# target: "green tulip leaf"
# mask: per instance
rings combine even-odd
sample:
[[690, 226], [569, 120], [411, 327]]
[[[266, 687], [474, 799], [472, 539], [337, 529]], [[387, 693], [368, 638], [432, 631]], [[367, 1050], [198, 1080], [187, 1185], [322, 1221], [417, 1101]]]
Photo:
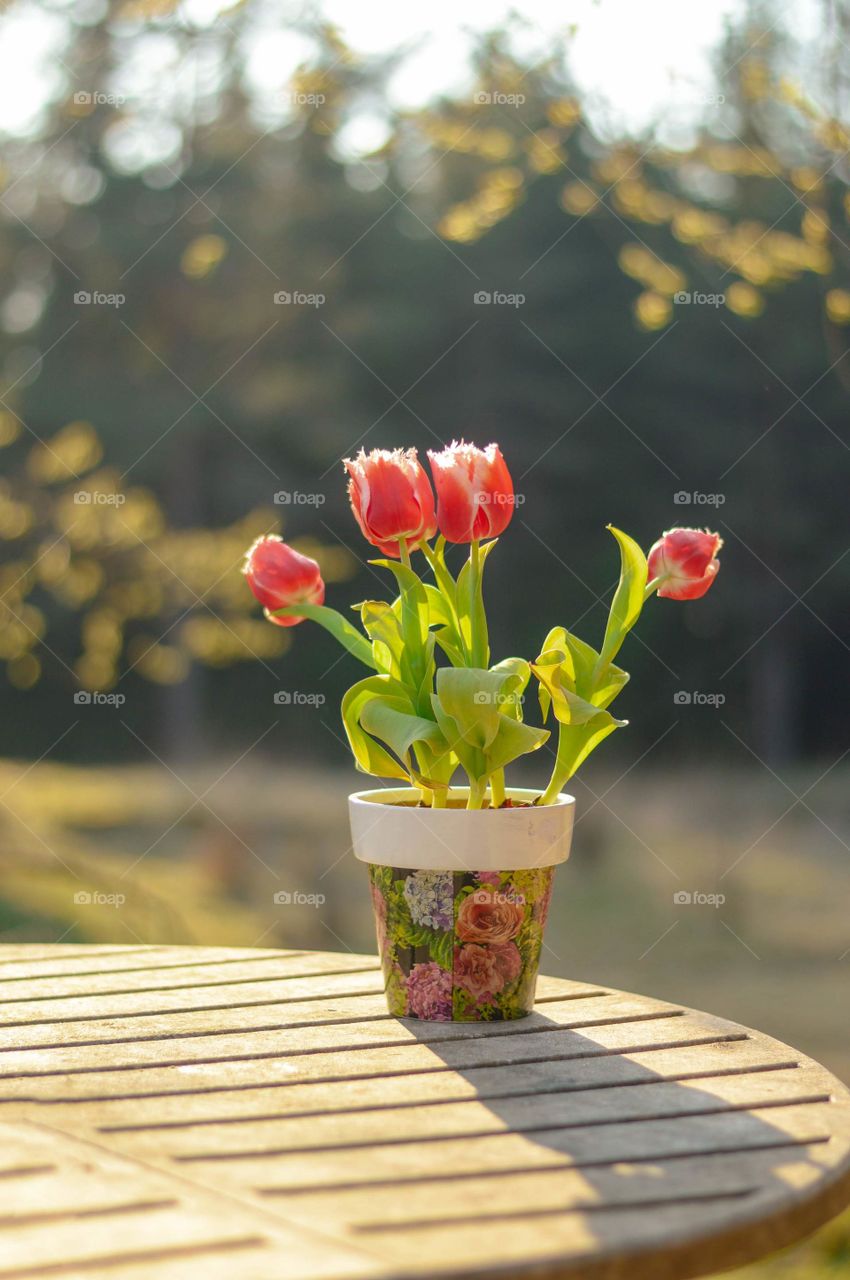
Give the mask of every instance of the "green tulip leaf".
[[444, 627], [433, 632], [436, 642], [440, 647], [454, 667], [461, 667], [465, 665], [465, 656], [458, 642], [456, 631], [452, 628]]
[[399, 586], [400, 598], [393, 606], [399, 613], [403, 638], [403, 650], [400, 663], [403, 678], [415, 688], [419, 687], [425, 671], [425, 647], [429, 629], [428, 602], [424, 586], [416, 573], [404, 563], [386, 559], [370, 562], [388, 569], [394, 574]]
[[467, 652], [472, 653], [473, 630], [477, 630], [478, 634], [484, 639], [483, 650], [487, 649], [486, 642], [487, 626], [482, 593], [483, 573], [487, 558], [499, 539], [493, 539], [479, 546], [479, 570], [477, 576], [473, 571], [473, 558], [472, 553], [458, 575], [456, 595], [458, 622], [461, 637]]
[[546, 691], [557, 719], [563, 725], [584, 725], [601, 716], [613, 719], [608, 712], [576, 693], [562, 681], [562, 667], [554, 664], [532, 664], [532, 670]]
[[389, 569], [395, 576], [399, 587], [405, 639], [406, 644], [418, 643], [419, 647], [424, 647], [429, 625], [428, 600], [424, 585], [414, 571], [399, 561], [387, 559], [378, 559], [369, 563]]
[[607, 664], [613, 660], [620, 648], [626, 635], [638, 619], [644, 603], [644, 594], [647, 583], [647, 562], [643, 551], [634, 540], [613, 526], [607, 526], [617, 541], [620, 549], [621, 563], [620, 579], [611, 604], [603, 645], [597, 667], [597, 675], [601, 674]]
[[485, 751], [492, 743], [499, 729], [505, 673], [476, 668], [441, 668], [436, 675], [436, 698], [442, 710], [455, 721], [460, 736], [469, 746]]
[[426, 719], [401, 709], [394, 701], [378, 697], [365, 702], [360, 714], [360, 723], [366, 732], [379, 739], [391, 748], [394, 754], [404, 761], [415, 743], [424, 742], [444, 754], [447, 748], [444, 737], [435, 721]]
[[592, 703], [599, 708], [606, 708], [620, 692], [630, 679], [629, 673], [611, 663], [605, 670], [603, 675], [599, 679], [592, 693]]
[[430, 583], [425, 583], [424, 588], [428, 606], [428, 620], [430, 626], [454, 626], [454, 619], [451, 606], [442, 591]]
[[558, 792], [574, 774], [596, 747], [615, 730], [626, 725], [627, 721], [616, 720], [606, 712], [602, 712], [599, 717], [583, 725], [571, 727], [561, 726], [555, 770], [553, 774], [554, 791]]
[[504, 767], [520, 756], [539, 749], [550, 736], [549, 731], [526, 725], [506, 715], [501, 715], [497, 736], [486, 753], [487, 776]]
[[505, 677], [502, 689], [503, 702], [500, 707], [502, 714], [517, 721], [523, 721], [523, 696], [531, 676], [531, 665], [523, 658], [511, 657], [501, 661], [490, 668], [491, 672], [502, 673]]
[[401, 625], [398, 615], [392, 606], [382, 601], [366, 600], [353, 607], [359, 611], [363, 626], [372, 641], [375, 664], [378, 669], [400, 680], [402, 676], [402, 666], [404, 651], [404, 642]]
[[443, 709], [437, 694], [432, 694], [431, 700], [434, 715], [447, 743], [449, 749], [457, 759], [470, 779], [480, 779], [485, 774], [485, 762], [482, 750], [466, 741], [456, 720]]
[[389, 701], [389, 705], [402, 708], [410, 706], [405, 687], [388, 675], [377, 675], [363, 679], [351, 687], [343, 697], [341, 710], [344, 729], [357, 766], [360, 771], [379, 777], [386, 777], [410, 781], [410, 772], [396, 761], [363, 727], [362, 718], [365, 708], [375, 700]]

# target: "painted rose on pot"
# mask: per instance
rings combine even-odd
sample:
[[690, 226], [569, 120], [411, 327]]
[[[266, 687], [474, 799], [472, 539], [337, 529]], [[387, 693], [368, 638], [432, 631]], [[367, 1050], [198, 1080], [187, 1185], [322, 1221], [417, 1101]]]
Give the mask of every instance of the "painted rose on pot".
[[456, 950], [454, 962], [454, 983], [479, 1002], [485, 1001], [497, 995], [510, 983], [514, 982], [519, 975], [522, 968], [521, 956], [515, 944], [511, 942], [497, 946], [488, 947], [469, 942]]
[[456, 929], [458, 938], [467, 942], [498, 944], [506, 942], [514, 938], [521, 927], [524, 916], [524, 896], [509, 890], [501, 890], [496, 886], [484, 885], [464, 899], [458, 911]]

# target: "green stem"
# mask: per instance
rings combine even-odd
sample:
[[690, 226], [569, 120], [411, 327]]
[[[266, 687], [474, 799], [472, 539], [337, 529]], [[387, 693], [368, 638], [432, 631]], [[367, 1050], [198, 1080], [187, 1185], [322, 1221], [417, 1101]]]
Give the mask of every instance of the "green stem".
[[544, 805], [554, 804], [562, 788], [569, 778], [569, 765], [564, 757], [566, 752], [567, 742], [566, 729], [570, 727], [559, 721], [559, 735], [555, 761], [549, 783], [539, 802]]
[[299, 603], [276, 610], [267, 612], [269, 617], [301, 616], [316, 622], [330, 632], [338, 642], [365, 665], [373, 670], [377, 670], [370, 642], [345, 618], [335, 610], [326, 606], [303, 603]]
[[[425, 655], [420, 644], [419, 624], [415, 605], [411, 599], [410, 592], [406, 586], [402, 586], [400, 590], [402, 606], [402, 632], [413, 681], [414, 693], [419, 690], [425, 671]], [[406, 539], [402, 536], [399, 540], [400, 557], [404, 566], [413, 572]]]
[[663, 581], [663, 579], [659, 577], [648, 583], [644, 591], [643, 599], [645, 604], [652, 595], [656, 593]]
[[448, 606], [450, 616], [453, 626], [455, 641], [464, 658], [465, 665], [472, 665], [471, 658], [462, 633], [458, 616], [456, 583], [447, 567], [439, 544], [434, 549], [424, 542], [419, 547], [433, 573], [435, 584]]
[[466, 806], [468, 810], [477, 810], [482, 808], [486, 795], [486, 779], [475, 779], [471, 778], [470, 783], [468, 800]]
[[490, 780], [491, 802], [492, 807], [499, 808], [505, 801], [506, 796], [505, 792], [504, 769], [499, 769], [493, 773]]
[[482, 570], [479, 540], [475, 539], [471, 542], [469, 586], [470, 596], [471, 665], [483, 669], [487, 668], [489, 660], [489, 648], [486, 616], [483, 604], [482, 579]]

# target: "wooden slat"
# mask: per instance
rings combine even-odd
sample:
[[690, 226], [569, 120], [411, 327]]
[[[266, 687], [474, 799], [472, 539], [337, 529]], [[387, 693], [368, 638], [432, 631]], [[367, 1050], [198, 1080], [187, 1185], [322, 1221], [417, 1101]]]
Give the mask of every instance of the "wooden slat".
[[679, 1024], [687, 1024], [680, 1011], [669, 1006], [640, 1007], [634, 999], [608, 997], [604, 1000], [548, 1005], [546, 1016], [499, 1024], [497, 1028], [475, 1029], [475, 1024], [435, 1024], [426, 1033], [384, 1016], [369, 1020], [337, 1018], [291, 1029], [265, 1017], [257, 1019], [260, 1025], [251, 1029], [249, 1017], [243, 1030], [183, 1037], [117, 1038], [115, 1042], [64, 1044], [63, 1037], [55, 1047], [7, 1048], [0, 1053], [0, 1080], [41, 1075], [129, 1069], [149, 1063], [159, 1065], [284, 1055], [293, 1060], [304, 1055], [402, 1047], [412, 1044], [431, 1046], [478, 1040], [490, 1046], [499, 1039], [517, 1035], [545, 1037], [563, 1030], [647, 1025], [669, 1040], [679, 1038]]
[[16, 949], [0, 956], [0, 1266], [0, 1280], [45, 1276], [157, 1280], [389, 1280], [400, 1277], [580, 1276], [585, 1280], [673, 1280], [745, 1261], [793, 1240], [850, 1200], [850, 1101], [844, 1087], [815, 1063], [755, 1031], [670, 1004], [579, 983], [542, 980], [537, 1013], [519, 1023], [429, 1024], [388, 1018], [377, 964], [371, 957], [173, 948]]
[[0, 1014], [14, 1004], [82, 995], [100, 994], [104, 996], [126, 992], [156, 992], [189, 988], [243, 985], [272, 977], [297, 978], [307, 974], [344, 973], [355, 971], [369, 972], [378, 968], [374, 960], [342, 953], [337, 955], [315, 954], [305, 956], [271, 952], [230, 961], [217, 955], [207, 964], [188, 959], [183, 965], [165, 968], [161, 974], [157, 965], [135, 966], [132, 972], [124, 973], [107, 969], [74, 976], [31, 977], [19, 986], [3, 983]]
[[[388, 1013], [381, 980], [376, 973], [372, 983], [373, 991], [348, 994], [345, 990], [331, 997], [270, 1000], [222, 1003], [210, 1008], [177, 1012], [100, 1014], [95, 1018], [62, 1019], [58, 1032], [56, 1019], [10, 1022], [0, 1019], [0, 1051], [104, 1043], [134, 1043], [149, 1039], [274, 1029], [292, 1026], [306, 1028], [328, 1022], [360, 1024], [366, 1019], [392, 1025], [394, 1021]], [[604, 999], [608, 993], [580, 991], [569, 996], [579, 1019], [588, 1000]], [[565, 1001], [550, 998], [540, 1006], [555, 1017]], [[352, 986], [364, 987], [368, 976], [359, 974], [335, 976], [347, 978]]]
[[517, 1167], [509, 1177], [497, 1172], [420, 1182], [410, 1194], [377, 1198], [374, 1189], [357, 1185], [324, 1190], [266, 1188], [265, 1196], [281, 1206], [289, 1219], [306, 1226], [332, 1218], [342, 1219], [356, 1230], [398, 1226], [426, 1221], [455, 1220], [536, 1209], [573, 1211], [636, 1202], [649, 1203], [728, 1192], [757, 1194], [777, 1163], [773, 1151], [758, 1151], [745, 1154], [666, 1160], [625, 1167], [598, 1167], [591, 1171], [561, 1165]]
[[114, 956], [129, 954], [136, 956], [153, 954], [163, 950], [160, 946], [100, 944], [90, 948], [80, 944], [16, 944], [2, 943], [0, 947], [0, 973], [8, 965], [14, 965], [19, 963], [32, 964], [53, 964], [57, 961], [66, 959], [76, 962], [82, 959], [99, 958], [106, 960]]
[[[768, 1080], [755, 1076], [721, 1078], [691, 1086], [658, 1083], [650, 1087], [609, 1088], [592, 1092], [534, 1093], [485, 1102], [473, 1098], [460, 1102], [415, 1107], [379, 1108], [343, 1114], [329, 1107], [325, 1115], [276, 1116], [272, 1113], [223, 1122], [211, 1119], [193, 1125], [186, 1120], [177, 1127], [161, 1128], [139, 1121], [133, 1126], [101, 1126], [101, 1131], [126, 1134], [124, 1149], [138, 1151], [140, 1147], [130, 1144], [130, 1133], [150, 1147], [174, 1155], [209, 1152], [217, 1156], [241, 1149], [261, 1132], [263, 1143], [279, 1149], [342, 1149], [368, 1143], [432, 1141], [452, 1137], [476, 1136], [508, 1130], [518, 1132], [663, 1119], [703, 1113], [829, 1101], [829, 1094], [813, 1092], [799, 1071], [773, 1073]], [[344, 1140], [339, 1134], [344, 1120]]]
[[[0, 960], [0, 990], [5, 991], [8, 983], [66, 977], [87, 976], [100, 979], [104, 976], [122, 972], [157, 972], [174, 969], [187, 969], [186, 947], [162, 947], [153, 948], [128, 948], [109, 950], [106, 955], [80, 949], [78, 953], [57, 957], [46, 956], [40, 959]], [[206, 963], [216, 963], [224, 965], [258, 961], [257, 953], [251, 949], [217, 948], [206, 951]], [[279, 958], [292, 959], [309, 953], [282, 950], [262, 953], [259, 959], [263, 962]]]
[[669, 1119], [651, 1118], [640, 1124], [615, 1123], [605, 1126], [536, 1129], [531, 1136], [507, 1128], [502, 1132], [472, 1133], [426, 1141], [396, 1142], [394, 1135], [367, 1145], [315, 1147], [307, 1144], [292, 1148], [268, 1140], [258, 1131], [253, 1142], [228, 1144], [219, 1150], [193, 1149], [175, 1157], [179, 1163], [215, 1165], [225, 1178], [232, 1167], [238, 1179], [267, 1182], [272, 1166], [277, 1185], [305, 1187], [330, 1183], [392, 1184], [403, 1176], [414, 1180], [442, 1175], [447, 1167], [456, 1175], [493, 1167], [508, 1169], [534, 1159], [578, 1166], [642, 1161], [701, 1153], [755, 1149], [790, 1144], [813, 1145], [829, 1139], [830, 1131], [814, 1104], [799, 1104], [763, 1112], [753, 1108], [743, 1115], [737, 1112]]
[[376, 994], [384, 989], [377, 964], [369, 968], [356, 968], [351, 972], [297, 976], [269, 980], [258, 978], [249, 982], [238, 981], [235, 989], [227, 984], [138, 992], [130, 992], [84, 997], [60, 997], [35, 1001], [21, 1000], [6, 1004], [0, 1001], [0, 1027], [18, 1027], [28, 1025], [64, 1025], [70, 1022], [88, 1019], [108, 1019], [113, 1017], [154, 1016], [160, 1014], [249, 1008], [268, 1004], [301, 1002], [351, 993]]
[[[676, 1050], [661, 1050], [622, 1056], [609, 1056], [572, 1063], [558, 1060], [525, 1064], [521, 1073], [511, 1066], [474, 1068], [452, 1078], [449, 1086], [441, 1072], [336, 1082], [323, 1082], [213, 1091], [132, 1099], [101, 1099], [96, 1104], [105, 1123], [117, 1118], [124, 1128], [178, 1127], [240, 1123], [244, 1119], [269, 1120], [288, 1116], [317, 1117], [327, 1114], [356, 1115], [363, 1112], [408, 1109], [429, 1112], [430, 1108], [470, 1100], [495, 1102], [514, 1097], [577, 1096], [579, 1104], [588, 1093], [598, 1094], [603, 1107], [609, 1089], [639, 1088], [652, 1091], [668, 1083], [703, 1081], [713, 1090], [715, 1080], [733, 1079], [797, 1069], [794, 1062], [757, 1061], [752, 1055], [736, 1066], [726, 1053], [713, 1059], [709, 1048], [699, 1046]], [[68, 1114], [85, 1102], [78, 1099], [71, 1103], [53, 1103], [51, 1109], [64, 1108]]]
[[[442, 1036], [442, 1032], [428, 1032], [429, 1043], [417, 1043], [407, 1027], [399, 1023], [399, 1037], [407, 1035], [407, 1042], [386, 1043], [370, 1024], [363, 1024], [360, 1045], [336, 1048], [327, 1038], [338, 1028], [321, 1028], [323, 1043], [287, 1052], [286, 1032], [272, 1035], [273, 1043], [263, 1043], [263, 1033], [239, 1044], [239, 1052], [223, 1053], [220, 1044], [204, 1055], [195, 1043], [176, 1041], [164, 1055], [143, 1044], [133, 1057], [101, 1067], [91, 1056], [69, 1068], [66, 1064], [51, 1068], [30, 1053], [18, 1074], [0, 1071], [0, 1101], [23, 1097], [70, 1096], [72, 1092], [94, 1094], [178, 1089], [188, 1076], [194, 1086], [312, 1080], [331, 1081], [437, 1071], [448, 1073], [486, 1065], [519, 1064], [553, 1059], [579, 1061], [606, 1054], [629, 1055], [646, 1050], [699, 1045], [718, 1046], [746, 1041], [745, 1032], [720, 1030], [690, 1016], [601, 1024], [578, 1031], [538, 1024], [525, 1031], [530, 1018], [518, 1023], [497, 1024], [499, 1033]], [[102, 1052], [97, 1050], [79, 1050], [80, 1055]]]

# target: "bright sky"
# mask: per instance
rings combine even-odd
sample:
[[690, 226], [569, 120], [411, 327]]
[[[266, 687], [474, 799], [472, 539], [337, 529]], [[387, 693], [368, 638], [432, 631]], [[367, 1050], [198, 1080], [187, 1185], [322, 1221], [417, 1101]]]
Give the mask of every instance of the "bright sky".
[[[464, 91], [469, 84], [468, 54], [472, 33], [500, 26], [512, 11], [522, 19], [514, 44], [525, 57], [543, 59], [552, 49], [553, 37], [570, 34], [572, 72], [595, 106], [595, 122], [636, 130], [657, 121], [685, 126], [699, 116], [713, 90], [709, 54], [723, 34], [724, 20], [741, 8], [740, 0], [573, 0], [558, 7], [553, 0], [520, 0], [513, 4], [495, 0], [429, 0], [427, 6], [391, 5], [387, 0], [323, 0], [319, 7], [358, 53], [376, 53], [404, 46], [414, 50], [390, 83], [390, 101], [395, 105], [416, 105], [441, 92]], [[33, 6], [15, 6], [2, 20], [0, 47], [0, 130], [12, 133], [32, 129], [47, 98], [62, 91], [64, 72], [60, 59], [66, 19]], [[250, 76], [259, 89], [276, 87], [310, 55], [310, 44], [274, 19], [257, 24], [257, 37], [247, 51]], [[161, 91], [164, 83], [177, 83], [168, 76], [168, 54], [151, 39], [136, 55], [128, 87], [144, 94], [146, 81]], [[819, 0], [787, 0], [771, 12], [803, 39], [812, 35]], [[184, 0], [180, 12], [203, 27], [226, 9], [229, 0]], [[350, 140], [352, 151], [381, 140], [378, 115], [360, 119]], [[97, 16], [103, 0], [73, 0], [75, 14]]]

